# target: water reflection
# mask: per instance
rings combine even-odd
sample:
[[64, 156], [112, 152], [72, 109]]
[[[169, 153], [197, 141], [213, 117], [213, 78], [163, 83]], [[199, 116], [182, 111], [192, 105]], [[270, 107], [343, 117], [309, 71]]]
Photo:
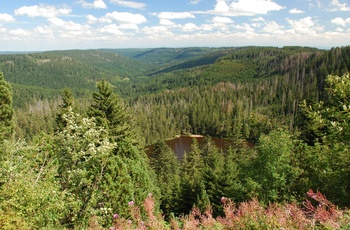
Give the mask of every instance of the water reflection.
[[[178, 159], [182, 159], [183, 156], [185, 151], [188, 152], [190, 151], [190, 147], [192, 143], [193, 139], [197, 139], [198, 143], [201, 145], [206, 137], [200, 136], [179, 136], [179, 137], [166, 141], [166, 143], [175, 153], [178, 157]], [[219, 138], [211, 137], [211, 139], [216, 145], [216, 146], [224, 151], [228, 149], [230, 145], [231, 145], [235, 142], [234, 141], [229, 139], [223, 139]], [[148, 155], [151, 153], [153, 146], [149, 146], [147, 150], [146, 150]], [[250, 146], [250, 144], [247, 145]]]

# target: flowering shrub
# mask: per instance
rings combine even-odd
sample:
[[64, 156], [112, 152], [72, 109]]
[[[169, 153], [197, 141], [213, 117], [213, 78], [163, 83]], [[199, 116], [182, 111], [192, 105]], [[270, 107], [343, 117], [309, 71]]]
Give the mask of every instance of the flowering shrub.
[[[340, 210], [326, 198], [322, 193], [310, 191], [306, 194], [313, 200], [306, 200], [301, 208], [296, 204], [279, 204], [275, 203], [271, 204], [267, 207], [263, 207], [256, 199], [236, 205], [232, 200], [224, 197], [220, 198], [224, 209], [224, 215], [221, 217], [213, 218], [210, 206], [205, 212], [201, 212], [199, 208], [194, 207], [191, 212], [187, 215], [176, 218], [172, 218], [169, 222], [165, 221], [163, 216], [154, 209], [155, 201], [151, 193], [146, 199], [143, 204], [146, 214], [146, 218], [142, 218], [139, 207], [133, 204], [129, 205], [131, 217], [127, 219], [115, 214], [112, 216], [113, 220], [113, 225], [109, 230], [153, 229], [157, 230], [170, 229], [196, 230], [197, 229], [294, 229], [348, 229], [350, 226], [350, 214], [348, 210]], [[97, 226], [94, 227], [90, 225], [90, 230], [99, 229]]]

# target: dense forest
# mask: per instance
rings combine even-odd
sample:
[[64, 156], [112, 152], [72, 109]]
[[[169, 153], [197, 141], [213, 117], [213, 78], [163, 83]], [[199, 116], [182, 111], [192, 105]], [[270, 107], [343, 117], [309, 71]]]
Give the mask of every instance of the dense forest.
[[[248, 229], [347, 229], [350, 225], [348, 208], [350, 201], [349, 109], [350, 105], [350, 46], [323, 50], [306, 47], [181, 48], [84, 50], [56, 51], [22, 54], [0, 54], [0, 152], [0, 229], [8, 229]], [[180, 135], [200, 134], [206, 137], [201, 145], [194, 139], [190, 149], [180, 160], [165, 141]], [[232, 144], [226, 151], [217, 147], [209, 137], [218, 137], [230, 140]], [[145, 148], [152, 144], [153, 148], [147, 156]], [[254, 147], [247, 147], [248, 141]]]

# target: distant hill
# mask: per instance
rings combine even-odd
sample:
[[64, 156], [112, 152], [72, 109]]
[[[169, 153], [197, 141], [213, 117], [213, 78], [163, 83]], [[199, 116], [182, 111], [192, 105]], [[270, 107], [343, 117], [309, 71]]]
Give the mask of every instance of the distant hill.
[[262, 78], [268, 78], [276, 76], [295, 76], [297, 80], [303, 75], [303, 81], [310, 76], [318, 76], [318, 89], [322, 88], [322, 79], [329, 74], [340, 74], [350, 69], [349, 53], [349, 47], [334, 48], [330, 50], [322, 50], [306, 47], [254, 47], [200, 48], [191, 47], [187, 48], [126, 49], [76, 50], [13, 54], [0, 54], [0, 72], [4, 73], [5, 78], [13, 85], [15, 93], [15, 105], [20, 106], [34, 98], [48, 98], [57, 96], [65, 87], [69, 87], [78, 95], [85, 95], [95, 89], [96, 82], [102, 79], [110, 81], [118, 93], [125, 97], [130, 97], [157, 92], [164, 90], [192, 86], [210, 85], [220, 82], [237, 82], [256, 81]]

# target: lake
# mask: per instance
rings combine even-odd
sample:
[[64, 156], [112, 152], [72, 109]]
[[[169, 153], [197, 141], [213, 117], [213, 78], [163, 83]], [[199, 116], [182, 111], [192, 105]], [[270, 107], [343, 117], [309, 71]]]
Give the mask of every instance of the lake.
[[[165, 141], [168, 146], [173, 150], [178, 157], [178, 159], [182, 159], [183, 156], [185, 151], [188, 152], [190, 151], [190, 147], [192, 143], [193, 139], [197, 139], [198, 143], [201, 145], [203, 141], [206, 138], [203, 136], [199, 136], [195, 135], [191, 136], [185, 135], [183, 135], [176, 138], [169, 140]], [[234, 143], [233, 140], [213, 137], [211, 137], [212, 140], [216, 145], [218, 147], [225, 151], [226, 150], [228, 149], [230, 145]], [[147, 152], [148, 156], [152, 150], [152, 146], [149, 146]], [[248, 147], [252, 147], [252, 143], [248, 143], [247, 145]]]

